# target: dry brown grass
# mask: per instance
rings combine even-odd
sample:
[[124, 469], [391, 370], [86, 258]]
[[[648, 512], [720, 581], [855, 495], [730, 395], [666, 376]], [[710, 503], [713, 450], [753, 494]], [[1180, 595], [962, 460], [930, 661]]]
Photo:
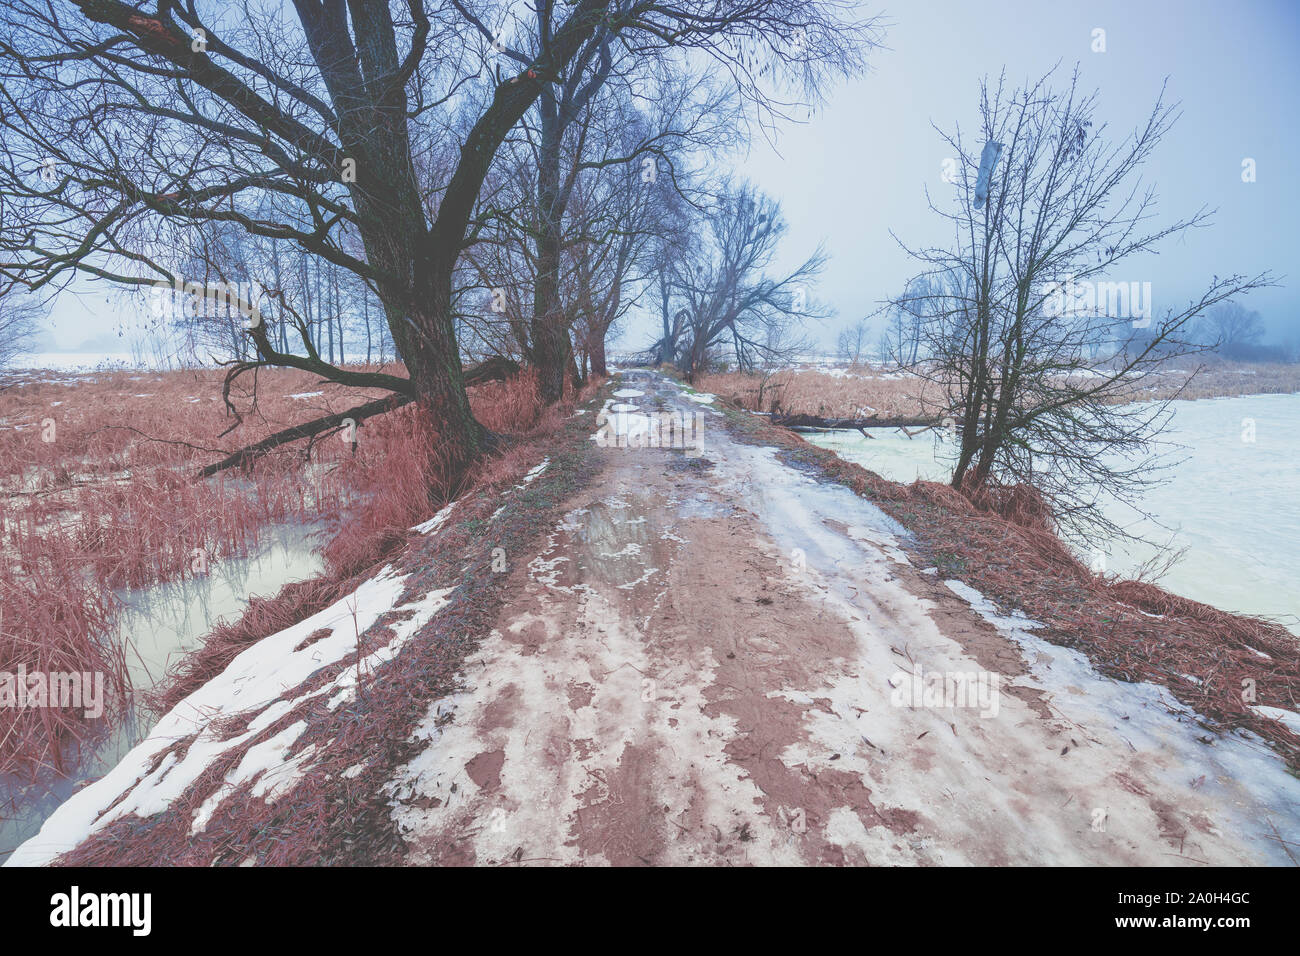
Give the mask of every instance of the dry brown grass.
[[[412, 535], [401, 553], [389, 558], [401, 573], [411, 574], [402, 602], [444, 587], [450, 589], [449, 602], [381, 671], [364, 679], [364, 690], [346, 704], [331, 709], [323, 696], [309, 699], [218, 760], [166, 810], [143, 819], [132, 814], [105, 827], [59, 861], [65, 865], [350, 865], [378, 865], [402, 863], [405, 845], [394, 824], [388, 781], [425, 746], [412, 730], [427, 717], [429, 703], [457, 690], [465, 659], [489, 631], [508, 595], [508, 575], [495, 573], [493, 548], [502, 544], [513, 554], [529, 554], [540, 536], [553, 527], [559, 510], [577, 489], [597, 480], [599, 467], [590, 438], [591, 418], [572, 418], [572, 403], [550, 408], [502, 454], [481, 462], [471, 475], [472, 492], [459, 496], [451, 520], [435, 535]], [[355, 583], [328, 581], [289, 586], [279, 598], [255, 604], [237, 626], [215, 636], [189, 662], [168, 694], [175, 702], [255, 639], [281, 629], [349, 591]], [[204, 830], [192, 833], [193, 811], [222, 787], [226, 774], [249, 749], [298, 719], [309, 724], [287, 760], [309, 746], [316, 750], [303, 777], [285, 796], [270, 801], [247, 787], [228, 793]], [[298, 698], [356, 663], [352, 655], [285, 692], [285, 699]], [[359, 638], [357, 654], [385, 645], [392, 635], [387, 616]], [[552, 464], [537, 480], [522, 488], [519, 479], [545, 455]], [[590, 398], [598, 383], [571, 396], [576, 403]]]
[[[695, 385], [699, 390], [720, 395], [739, 407], [754, 411], [834, 417], [921, 417], [934, 414], [943, 397], [940, 389], [916, 376], [863, 366], [840, 375], [803, 367], [765, 375], [738, 372], [718, 373], [701, 376]], [[1300, 365], [1225, 363], [1207, 363], [1202, 366], [1190, 362], [1174, 371], [1153, 376], [1125, 396], [1126, 400], [1196, 399], [1253, 394], [1291, 393], [1300, 391]]]
[[[1135, 399], [1153, 400], [1176, 398], [1190, 400], [1258, 394], [1287, 394], [1300, 392], [1300, 364], [1209, 362], [1202, 365], [1190, 364], [1182, 365], [1179, 372], [1168, 372], [1155, 376], [1133, 395]], [[1189, 372], [1196, 372], [1187, 383]]]
[[[105, 673], [112, 711], [121, 710], [129, 691], [123, 652], [111, 639], [117, 589], [146, 587], [158, 582], [201, 573], [219, 560], [246, 554], [257, 546], [259, 530], [271, 523], [293, 520], [330, 521], [339, 531], [326, 550], [330, 581], [337, 583], [363, 571], [404, 543], [408, 528], [431, 515], [455, 491], [440, 473], [436, 440], [409, 406], [361, 423], [355, 449], [338, 434], [285, 446], [243, 471], [228, 471], [201, 482], [193, 479], [200, 467], [293, 424], [350, 408], [384, 393], [323, 385], [311, 374], [290, 370], [259, 372], [255, 400], [250, 376], [232, 397], [244, 420], [235, 427], [221, 400], [221, 370], [171, 372], [21, 373], [0, 386], [0, 598], [0, 671]], [[0, 772], [60, 764], [69, 746], [95, 732], [79, 711], [0, 709]], [[509, 383], [493, 383], [471, 390], [471, 406], [482, 421], [499, 434], [523, 436], [552, 421], [558, 412], [540, 413], [535, 382], [526, 374]], [[321, 585], [289, 592], [278, 606], [259, 604], [250, 614], [256, 632], [312, 607], [330, 589]]]
[[766, 378], [758, 374], [733, 372], [704, 375], [697, 380], [696, 387], [701, 391], [713, 393], [751, 411], [814, 415], [824, 417], [914, 417], [922, 414], [922, 399], [939, 393], [914, 376], [862, 367], [851, 371], [847, 377], [810, 369], [795, 369], [778, 372]]

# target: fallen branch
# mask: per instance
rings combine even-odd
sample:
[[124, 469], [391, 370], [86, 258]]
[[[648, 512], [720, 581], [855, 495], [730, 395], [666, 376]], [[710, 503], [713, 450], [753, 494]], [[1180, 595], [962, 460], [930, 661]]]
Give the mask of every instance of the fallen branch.
[[522, 371], [522, 367], [517, 363], [507, 358], [499, 356], [493, 356], [463, 372], [463, 384], [467, 388], [483, 384], [490, 381], [505, 381]]
[[350, 409], [283, 430], [233, 453], [221, 461], [204, 467], [196, 477], [200, 479], [208, 477], [226, 469], [245, 466], [272, 449], [300, 439], [313, 437], [331, 429], [340, 427], [347, 421], [359, 422], [367, 418], [393, 410], [412, 401], [414, 397], [407, 395], [393, 394]]
[[[413, 393], [395, 392], [390, 395], [347, 410], [282, 430], [254, 444], [232, 453], [222, 460], [204, 467], [196, 477], [202, 479], [229, 468], [245, 466], [272, 449], [297, 440], [314, 437], [322, 433], [341, 426], [349, 419], [355, 422], [398, 408], [414, 400]], [[477, 386], [490, 381], [507, 380], [523, 370], [517, 363], [499, 356], [494, 356], [464, 371], [463, 378], [465, 387]], [[230, 379], [228, 375], [225, 388], [228, 392]], [[227, 394], [227, 406], [231, 407]]]
[[945, 420], [919, 417], [827, 418], [804, 414], [794, 415], [773, 415], [770, 419], [771, 423], [794, 430], [807, 429], [856, 429], [860, 430], [868, 428], [928, 428], [939, 427], [945, 424]]

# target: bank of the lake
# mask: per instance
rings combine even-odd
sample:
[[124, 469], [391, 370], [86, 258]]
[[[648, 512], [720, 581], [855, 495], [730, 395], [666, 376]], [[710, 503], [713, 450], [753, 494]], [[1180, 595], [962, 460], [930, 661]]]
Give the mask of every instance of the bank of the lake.
[[[1148, 490], [1141, 504], [1151, 518], [1118, 504], [1110, 506], [1109, 516], [1132, 533], [1186, 552], [1159, 582], [1169, 591], [1228, 611], [1272, 618], [1300, 634], [1300, 589], [1294, 583], [1300, 575], [1300, 498], [1300, 398], [1300, 394], [1256, 395], [1172, 403], [1173, 419], [1162, 440], [1172, 444], [1171, 457], [1181, 462], [1167, 473], [1168, 482]], [[952, 445], [934, 430], [910, 439], [897, 429], [876, 429], [869, 439], [854, 431], [827, 432], [804, 435], [811, 442], [893, 481], [946, 480], [951, 473]], [[1091, 544], [1105, 554], [1107, 571], [1123, 575], [1134, 571], [1155, 554], [1156, 547], [1111, 541]]]

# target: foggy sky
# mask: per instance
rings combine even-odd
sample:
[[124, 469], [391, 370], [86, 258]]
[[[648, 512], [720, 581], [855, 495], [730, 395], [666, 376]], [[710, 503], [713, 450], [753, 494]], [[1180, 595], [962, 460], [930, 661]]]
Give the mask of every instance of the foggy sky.
[[[941, 164], [950, 152], [932, 127], [978, 131], [978, 79], [1006, 67], [1009, 83], [1037, 77], [1059, 62], [1062, 83], [1078, 62], [1083, 90], [1100, 90], [1099, 116], [1111, 137], [1126, 135], [1149, 111], [1168, 76], [1168, 99], [1180, 103], [1182, 116], [1143, 172], [1158, 188], [1158, 223], [1186, 218], [1203, 206], [1218, 210], [1211, 226], [1160, 245], [1158, 257], [1133, 257], [1118, 265], [1113, 279], [1151, 281], [1157, 313], [1199, 294], [1212, 277], [1271, 270], [1283, 276], [1283, 288], [1261, 290], [1244, 301], [1265, 316], [1272, 340], [1300, 335], [1300, 271], [1297, 95], [1300, 91], [1300, 4], [1290, 0], [1244, 0], [1240, 3], [1164, 0], [1067, 2], [911, 0], [882, 8], [892, 22], [869, 76], [840, 88], [808, 124], [785, 129], [775, 150], [759, 142], [737, 168], [781, 201], [790, 228], [782, 249], [782, 264], [790, 270], [824, 240], [832, 257], [818, 293], [840, 310], [821, 338], [831, 345], [836, 331], [895, 294], [919, 268], [899, 249], [889, 230], [911, 245], [947, 241], [940, 219], [926, 208], [925, 186], [936, 199], [953, 189], [941, 180]], [[1242, 183], [1242, 159], [1256, 159], [1256, 183]], [[1092, 30], [1106, 30], [1106, 53], [1092, 53]]]

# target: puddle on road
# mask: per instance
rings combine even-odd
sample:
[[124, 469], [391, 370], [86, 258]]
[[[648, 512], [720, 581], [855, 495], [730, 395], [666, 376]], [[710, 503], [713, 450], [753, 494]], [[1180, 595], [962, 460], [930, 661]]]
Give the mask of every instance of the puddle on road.
[[652, 519], [644, 515], [632, 518], [625, 517], [631, 509], [612, 508], [604, 502], [598, 501], [588, 505], [576, 537], [582, 551], [583, 563], [598, 580], [617, 586], [642, 578], [648, 561], [653, 562], [653, 551], [658, 538], [657, 530], [651, 526]]
[[738, 509], [724, 501], [704, 496], [692, 496], [681, 499], [674, 499], [671, 503], [675, 505], [678, 515], [686, 519], [701, 519], [724, 518], [737, 513]]

